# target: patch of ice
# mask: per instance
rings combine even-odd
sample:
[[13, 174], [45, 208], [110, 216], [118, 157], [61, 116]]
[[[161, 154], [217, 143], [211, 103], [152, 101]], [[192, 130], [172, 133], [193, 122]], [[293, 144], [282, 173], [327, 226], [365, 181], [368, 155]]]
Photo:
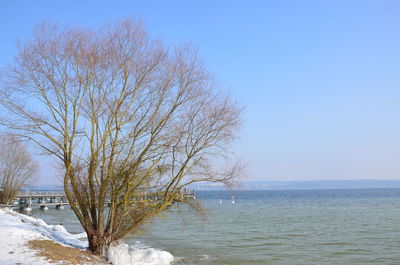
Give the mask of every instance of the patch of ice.
[[78, 239], [87, 238], [87, 236], [86, 232], [81, 232], [83, 233], [76, 234], [72, 234], [72, 237]]
[[166, 251], [158, 250], [151, 248], [140, 248], [126, 244], [123, 243], [115, 246], [111, 246], [108, 250], [108, 261], [115, 265], [170, 265], [174, 258], [172, 254]]

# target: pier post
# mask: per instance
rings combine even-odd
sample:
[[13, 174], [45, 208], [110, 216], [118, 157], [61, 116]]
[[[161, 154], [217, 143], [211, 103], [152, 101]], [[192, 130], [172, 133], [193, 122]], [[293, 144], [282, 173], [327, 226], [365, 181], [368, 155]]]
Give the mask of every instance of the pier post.
[[61, 197], [60, 202], [61, 203], [56, 205], [56, 209], [61, 209], [59, 210], [64, 209], [63, 203], [63, 199]]
[[32, 202], [30, 196], [27, 202], [26, 207], [25, 206], [24, 210], [30, 212], [28, 211], [32, 211], [32, 206], [31, 208]]

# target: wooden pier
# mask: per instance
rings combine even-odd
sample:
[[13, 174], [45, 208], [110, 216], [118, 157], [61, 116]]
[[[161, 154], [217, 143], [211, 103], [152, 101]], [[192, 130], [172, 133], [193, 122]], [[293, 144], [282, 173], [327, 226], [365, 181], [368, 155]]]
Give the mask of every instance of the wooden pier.
[[30, 211], [33, 207], [37, 207], [44, 210], [47, 210], [49, 206], [55, 206], [56, 209], [63, 209], [64, 205], [68, 205], [69, 203], [66, 196], [64, 191], [19, 191], [14, 199], [12, 204], [6, 205], [1, 205], [2, 207], [19, 208], [22, 210]]
[[[20, 208], [22, 210], [31, 211], [33, 206], [45, 210], [47, 210], [49, 206], [55, 206], [56, 209], [63, 209], [65, 205], [70, 205], [64, 191], [58, 190], [50, 190], [48, 191], [19, 191], [16, 197], [11, 204], [7, 205], [3, 204], [0, 204], [0, 207]], [[181, 193], [181, 199], [189, 198], [190, 199], [196, 199], [194, 190], [183, 189]], [[143, 196], [147, 199], [159, 199], [157, 198], [147, 198], [147, 196]]]

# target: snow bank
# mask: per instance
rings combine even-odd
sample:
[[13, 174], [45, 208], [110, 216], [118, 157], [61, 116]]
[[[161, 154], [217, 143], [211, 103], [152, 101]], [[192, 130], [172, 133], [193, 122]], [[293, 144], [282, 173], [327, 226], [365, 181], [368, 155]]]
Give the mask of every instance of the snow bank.
[[[35, 257], [35, 252], [27, 248], [25, 244], [31, 240], [40, 239], [49, 239], [61, 244], [71, 246], [82, 249], [86, 249], [88, 245], [87, 240], [78, 240], [86, 237], [86, 233], [76, 234], [75, 235], [68, 233], [66, 229], [61, 225], [48, 225], [43, 220], [20, 214], [9, 209], [0, 209], [0, 238], [8, 240], [0, 240], [0, 265], [23, 264], [35, 265], [38, 264], [50, 264], [40, 257]], [[169, 252], [145, 247], [139, 245], [131, 246], [127, 244], [121, 244], [110, 247], [108, 251], [108, 259], [114, 265], [170, 265], [174, 258]]]
[[174, 258], [172, 254], [166, 251], [158, 250], [151, 248], [141, 248], [134, 246], [130, 246], [127, 244], [118, 244], [120, 245], [113, 246], [108, 249], [108, 261], [115, 265], [170, 265]]
[[42, 257], [36, 256], [36, 252], [28, 248], [26, 244], [30, 241], [40, 239], [48, 239], [36, 231], [34, 231], [32, 225], [22, 221], [18, 217], [11, 214], [5, 214], [10, 212], [0, 209], [0, 265], [7, 265], [24, 264], [35, 265], [52, 265]]
[[21, 214], [15, 212], [11, 210], [3, 210], [6, 212], [19, 218], [22, 222], [29, 223], [33, 225], [33, 231], [37, 232], [46, 237], [58, 243], [65, 245], [71, 246], [82, 249], [86, 249], [88, 246], [88, 242], [86, 241], [79, 240], [79, 238], [86, 237], [86, 233], [80, 234], [75, 235], [68, 233], [64, 226], [60, 225], [49, 225], [45, 223], [42, 219], [35, 218]]

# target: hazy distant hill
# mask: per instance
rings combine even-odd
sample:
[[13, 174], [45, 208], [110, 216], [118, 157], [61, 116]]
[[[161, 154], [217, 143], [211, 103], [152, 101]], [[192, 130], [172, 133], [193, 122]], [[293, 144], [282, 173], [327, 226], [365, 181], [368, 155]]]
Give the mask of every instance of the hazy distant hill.
[[[317, 189], [346, 189], [369, 188], [400, 188], [400, 180], [373, 180], [369, 179], [367, 180], [332, 180], [310, 181], [246, 181], [232, 188], [235, 190], [272, 190]], [[227, 189], [223, 185], [216, 183], [208, 183], [206, 184], [200, 184], [192, 185], [190, 189], [203, 190], [216, 190]], [[63, 186], [42, 185], [41, 185], [30, 188], [32, 190], [62, 190]]]
[[[250, 181], [244, 182], [232, 189], [249, 190], [277, 190], [300, 189], [346, 189], [369, 188], [400, 188], [400, 180], [373, 180], [370, 179], [366, 180], [332, 180], [310, 181]], [[210, 184], [198, 184], [192, 187], [198, 190], [216, 190], [227, 189], [219, 184], [212, 183]]]
[[27, 190], [44, 190], [42, 191], [51, 190], [63, 190], [63, 186], [59, 185], [37, 185], [32, 187], [26, 188], [24, 189]]

